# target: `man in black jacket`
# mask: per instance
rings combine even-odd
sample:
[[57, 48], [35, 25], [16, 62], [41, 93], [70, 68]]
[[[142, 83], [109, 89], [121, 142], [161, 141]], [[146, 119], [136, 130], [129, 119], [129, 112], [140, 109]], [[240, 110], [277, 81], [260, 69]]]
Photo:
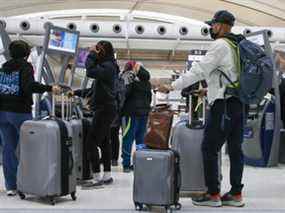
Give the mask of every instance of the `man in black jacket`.
[[[110, 135], [110, 126], [117, 112], [116, 101], [116, 95], [114, 89], [115, 79], [117, 76], [119, 68], [114, 57], [114, 50], [112, 44], [107, 41], [99, 41], [95, 47], [90, 48], [90, 53], [86, 61], [87, 77], [95, 79], [96, 83], [94, 89], [92, 97], [92, 105], [95, 106], [91, 129], [88, 133], [88, 142], [91, 147], [90, 154], [94, 181], [83, 186], [88, 188], [100, 186], [103, 184], [109, 184], [113, 182], [111, 175], [111, 158]], [[100, 147], [101, 151], [104, 168], [104, 172], [103, 177], [101, 177], [99, 155], [97, 147]]]
[[134, 140], [136, 140], [136, 144], [143, 144], [145, 135], [148, 117], [149, 112], [151, 108], [150, 107], [152, 94], [151, 92], [150, 75], [148, 71], [142, 66], [137, 63], [135, 63], [133, 67], [131, 67], [136, 75], [136, 79], [131, 83], [127, 85], [127, 89], [126, 98], [122, 113], [123, 117], [122, 121], [123, 135], [122, 154], [123, 162], [123, 166], [124, 172], [129, 172], [132, 168], [130, 163], [132, 146]]

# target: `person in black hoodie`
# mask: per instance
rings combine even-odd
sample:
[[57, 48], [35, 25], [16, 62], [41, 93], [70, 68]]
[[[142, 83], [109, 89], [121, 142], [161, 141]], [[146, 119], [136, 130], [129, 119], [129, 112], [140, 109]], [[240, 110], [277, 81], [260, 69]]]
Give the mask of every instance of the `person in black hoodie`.
[[136, 140], [136, 144], [143, 144], [146, 131], [147, 122], [149, 113], [151, 108], [150, 104], [151, 104], [152, 95], [151, 90], [150, 75], [148, 71], [141, 65], [137, 63], [127, 63], [134, 65], [130, 67], [136, 75], [135, 80], [131, 83], [127, 85], [126, 100], [122, 112], [123, 120], [122, 118], [123, 138], [122, 149], [123, 167], [123, 171], [127, 173], [131, 171], [132, 167], [130, 161], [133, 141]]
[[38, 93], [51, 92], [58, 93], [61, 89], [57, 86], [53, 86], [44, 85], [34, 81], [33, 68], [31, 64], [26, 61], [30, 53], [30, 48], [28, 44], [22, 40], [12, 41], [9, 47], [10, 55], [12, 59], [6, 62], [0, 70], [0, 134], [3, 145], [3, 166], [7, 195], [10, 196], [16, 195], [16, 178], [18, 162], [16, 155], [16, 150], [19, 140], [20, 127], [24, 121], [32, 119], [32, 106], [33, 102], [32, 97], [32, 93]]
[[[99, 186], [103, 184], [109, 184], [113, 182], [113, 178], [111, 176], [111, 156], [110, 133], [110, 127], [117, 112], [116, 97], [114, 88], [115, 84], [115, 78], [117, 78], [119, 68], [114, 57], [114, 50], [112, 44], [107, 41], [99, 41], [95, 47], [90, 48], [90, 52], [87, 58], [86, 63], [87, 77], [97, 80], [95, 86], [91, 88], [94, 90], [92, 97], [92, 106], [94, 106], [94, 115], [93, 117], [91, 131], [88, 132], [88, 143], [91, 147], [90, 155], [93, 174], [93, 181], [82, 186], [85, 188], [91, 188]], [[101, 177], [100, 170], [100, 164], [98, 146], [101, 149], [104, 171], [103, 177]]]

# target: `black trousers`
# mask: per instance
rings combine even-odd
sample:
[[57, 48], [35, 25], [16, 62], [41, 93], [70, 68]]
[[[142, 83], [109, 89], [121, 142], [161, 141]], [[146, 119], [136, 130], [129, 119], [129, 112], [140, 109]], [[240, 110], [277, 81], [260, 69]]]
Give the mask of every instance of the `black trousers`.
[[120, 145], [119, 138], [119, 134], [120, 126], [115, 126], [117, 127], [111, 127], [111, 144], [112, 156], [112, 160], [118, 161], [119, 155], [119, 149]]
[[[206, 124], [203, 142], [202, 145], [202, 149], [204, 165], [205, 181], [208, 188], [208, 193], [213, 194], [220, 193], [220, 184], [218, 168], [218, 154], [221, 150], [221, 149], [226, 140], [227, 141], [230, 161], [230, 182], [232, 187], [230, 191], [233, 194], [237, 194], [241, 192], [243, 187], [242, 180], [243, 171], [244, 165], [244, 159], [242, 150], [243, 132], [244, 123], [243, 120], [243, 108], [241, 102], [236, 98], [230, 98], [226, 100], [216, 100], [210, 110]], [[227, 107], [227, 116], [225, 116], [225, 103]]]
[[111, 153], [110, 134], [111, 124], [114, 118], [116, 113], [116, 109], [115, 106], [111, 106], [97, 107], [96, 105], [96, 110], [95, 110], [91, 126], [87, 138], [90, 149], [89, 155], [90, 157], [92, 168], [93, 173], [99, 173], [100, 171], [100, 165], [99, 152], [98, 148], [100, 148], [102, 156], [103, 165], [104, 167], [104, 171], [107, 172], [111, 171]]

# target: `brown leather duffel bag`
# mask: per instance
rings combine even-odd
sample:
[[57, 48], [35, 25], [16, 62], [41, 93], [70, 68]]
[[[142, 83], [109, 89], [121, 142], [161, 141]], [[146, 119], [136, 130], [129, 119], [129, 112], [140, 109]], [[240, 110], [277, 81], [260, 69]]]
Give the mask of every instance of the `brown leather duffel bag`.
[[157, 149], [168, 149], [169, 147], [169, 140], [172, 124], [174, 112], [170, 110], [170, 106], [166, 104], [159, 104], [161, 105], [156, 105], [155, 109], [150, 113], [149, 120], [149, 127], [147, 133], [145, 137], [145, 145], [150, 148]]

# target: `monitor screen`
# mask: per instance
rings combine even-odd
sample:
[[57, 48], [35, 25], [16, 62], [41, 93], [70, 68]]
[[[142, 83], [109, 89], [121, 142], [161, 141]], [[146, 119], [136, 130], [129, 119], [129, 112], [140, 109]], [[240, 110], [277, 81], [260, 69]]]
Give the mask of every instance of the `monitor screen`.
[[201, 61], [206, 54], [207, 51], [205, 50], [191, 50], [189, 53], [188, 57], [187, 66], [187, 70], [190, 70], [192, 66], [192, 65], [194, 62], [198, 62]]
[[50, 31], [50, 36], [48, 45], [48, 49], [53, 50], [71, 53], [75, 53], [76, 51], [79, 34], [77, 33], [68, 32], [60, 29], [55, 29], [51, 28]]
[[247, 36], [247, 39], [254, 43], [258, 44], [259, 46], [264, 47], [265, 44], [264, 35], [263, 33], [259, 33], [261, 34], [251, 35]]
[[78, 51], [76, 63], [76, 66], [80, 68], [85, 68], [85, 64], [87, 57], [89, 53], [88, 49], [81, 49], [81, 47]]

